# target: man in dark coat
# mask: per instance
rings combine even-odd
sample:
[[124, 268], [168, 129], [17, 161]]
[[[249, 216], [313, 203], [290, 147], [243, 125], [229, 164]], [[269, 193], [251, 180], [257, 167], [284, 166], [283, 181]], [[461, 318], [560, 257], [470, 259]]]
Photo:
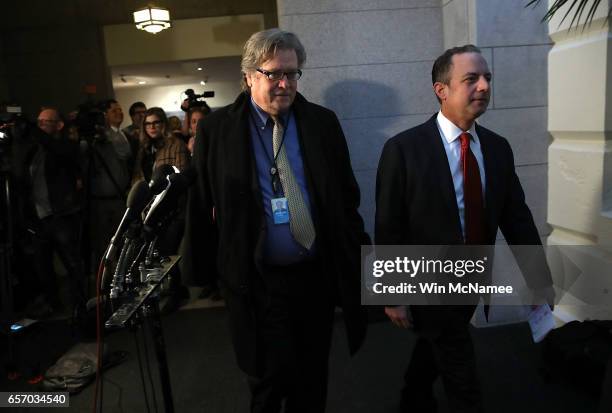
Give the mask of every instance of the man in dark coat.
[[[498, 227], [510, 245], [535, 245], [530, 250], [539, 265], [534, 277], [527, 277], [527, 283], [538, 295], [552, 304], [551, 277], [543, 255], [540, 238], [515, 171], [513, 153], [506, 139], [474, 123], [485, 111], [489, 102], [491, 76], [487, 63], [475, 46], [467, 45], [448, 50], [435, 61], [432, 72], [433, 89], [440, 103], [440, 111], [424, 123], [393, 137], [385, 144], [378, 168], [376, 196], [377, 203], [375, 236], [377, 245], [494, 245]], [[482, 408], [476, 374], [474, 352], [468, 326], [476, 304], [459, 306], [410, 306], [411, 315], [405, 306], [387, 307], [385, 311], [394, 324], [404, 328], [414, 326], [418, 337], [411, 361], [405, 374], [405, 385], [402, 394], [401, 411], [435, 412], [437, 408], [432, 391], [433, 380], [441, 376], [452, 412], [481, 412]], [[517, 256], [520, 265], [527, 261]]]
[[[296, 91], [305, 57], [304, 48], [294, 34], [275, 29], [255, 33], [246, 43], [242, 60], [243, 84], [244, 91], [233, 104], [212, 113], [199, 123], [193, 161], [198, 173], [197, 192], [193, 197], [200, 207], [191, 209], [192, 216], [189, 222], [206, 221], [193, 229], [202, 236], [215, 236], [214, 225], [218, 232], [217, 248], [207, 248], [205, 239], [196, 255], [217, 263], [220, 287], [225, 297], [238, 364], [248, 375], [252, 395], [251, 412], [279, 412], [284, 401], [286, 412], [321, 412], [325, 409], [328, 361], [335, 305], [342, 306], [351, 353], [359, 348], [366, 331], [365, 314], [360, 305], [360, 245], [370, 243], [358, 210], [360, 194], [351, 166], [346, 142], [339, 121], [332, 111], [309, 102]], [[278, 201], [287, 206], [288, 211], [277, 210]]]
[[86, 299], [85, 282], [80, 247], [82, 193], [83, 181], [78, 162], [78, 144], [68, 139], [62, 134], [64, 123], [57, 109], [45, 106], [38, 115], [37, 126], [28, 135], [13, 144], [13, 171], [17, 192], [18, 214], [17, 225], [19, 234], [31, 234], [34, 254], [34, 274], [28, 274], [29, 278], [36, 275], [36, 279], [26, 279], [24, 284], [38, 294], [31, 308], [35, 316], [43, 316], [60, 306], [59, 293], [53, 269], [53, 252], [57, 253], [68, 273], [71, 283], [71, 300], [73, 305], [84, 305]]

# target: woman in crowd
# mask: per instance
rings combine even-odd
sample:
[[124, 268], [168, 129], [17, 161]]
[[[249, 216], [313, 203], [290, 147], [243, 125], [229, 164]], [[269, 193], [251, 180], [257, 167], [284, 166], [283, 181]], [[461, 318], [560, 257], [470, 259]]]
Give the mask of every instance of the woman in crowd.
[[152, 175], [152, 171], [157, 167], [164, 164], [175, 166], [182, 172], [188, 165], [190, 160], [190, 154], [184, 142], [173, 134], [167, 117], [163, 109], [157, 107], [153, 107], [146, 110], [140, 136], [141, 145], [139, 153], [137, 157], [133, 179], [133, 183], [143, 179], [149, 181]]

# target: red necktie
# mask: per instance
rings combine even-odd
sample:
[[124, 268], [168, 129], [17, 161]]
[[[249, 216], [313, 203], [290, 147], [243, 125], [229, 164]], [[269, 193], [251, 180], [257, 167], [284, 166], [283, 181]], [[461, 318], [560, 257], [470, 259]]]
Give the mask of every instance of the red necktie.
[[461, 163], [463, 172], [465, 232], [465, 243], [473, 245], [482, 245], [486, 244], [485, 218], [483, 196], [479, 168], [476, 158], [470, 149], [470, 143], [471, 135], [465, 132], [460, 135], [461, 143]]

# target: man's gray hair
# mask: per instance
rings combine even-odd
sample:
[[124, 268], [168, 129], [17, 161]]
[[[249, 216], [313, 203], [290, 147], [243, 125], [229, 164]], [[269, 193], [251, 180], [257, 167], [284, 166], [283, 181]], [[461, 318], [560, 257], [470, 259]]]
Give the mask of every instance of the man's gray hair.
[[249, 89], [245, 78], [247, 73], [253, 72], [264, 62], [272, 58], [278, 50], [295, 50], [298, 61], [298, 68], [301, 68], [306, 60], [306, 52], [301, 42], [295, 34], [276, 28], [255, 33], [248, 39], [244, 46], [241, 64], [242, 77], [241, 86], [244, 91]]

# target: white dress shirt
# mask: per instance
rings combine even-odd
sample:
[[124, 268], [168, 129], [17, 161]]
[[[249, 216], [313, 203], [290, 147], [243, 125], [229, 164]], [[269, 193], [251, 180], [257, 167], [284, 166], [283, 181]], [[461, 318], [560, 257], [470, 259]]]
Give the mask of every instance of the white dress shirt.
[[[449, 164], [454, 186], [460, 221], [464, 238], [465, 238], [465, 214], [463, 184], [463, 173], [461, 165], [461, 143], [460, 136], [464, 131], [454, 124], [447, 118], [440, 111], [437, 116], [437, 126], [440, 133]], [[470, 144], [470, 148], [478, 163], [484, 200], [485, 188], [485, 179], [484, 162], [479, 138], [475, 129], [475, 123], [467, 131], [472, 137]]]

